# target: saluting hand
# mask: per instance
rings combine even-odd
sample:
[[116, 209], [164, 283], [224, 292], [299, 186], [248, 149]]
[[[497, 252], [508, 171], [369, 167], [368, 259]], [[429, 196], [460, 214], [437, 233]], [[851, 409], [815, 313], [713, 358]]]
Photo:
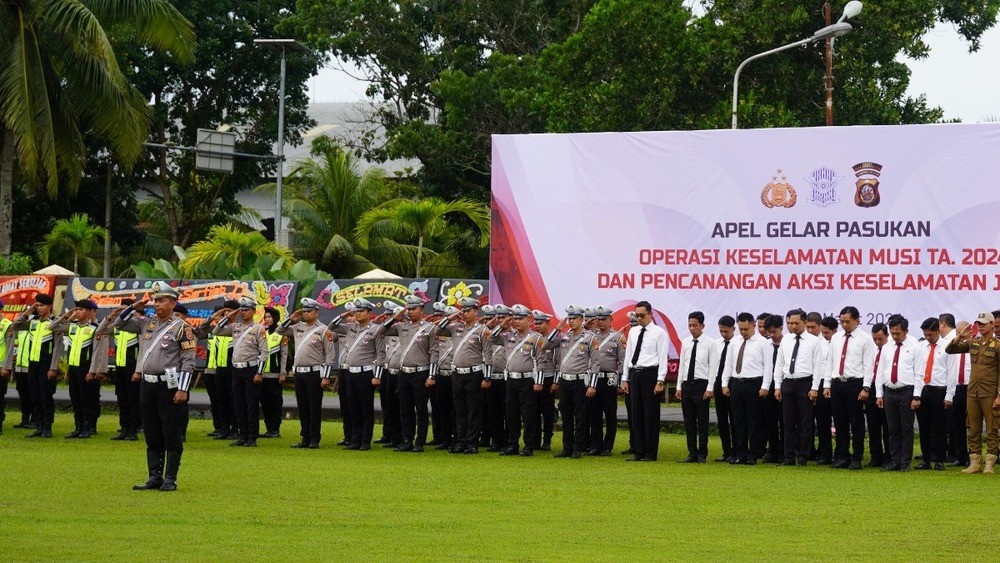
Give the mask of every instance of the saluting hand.
[[144, 310], [150, 299], [140, 299], [130, 306], [131, 308], [137, 311]]

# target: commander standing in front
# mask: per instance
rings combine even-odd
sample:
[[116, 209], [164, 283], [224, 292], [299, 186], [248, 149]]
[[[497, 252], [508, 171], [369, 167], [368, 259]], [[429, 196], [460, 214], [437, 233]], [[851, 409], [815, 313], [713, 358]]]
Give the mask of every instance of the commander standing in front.
[[627, 361], [623, 367], [623, 391], [627, 394], [632, 405], [634, 441], [634, 457], [629, 461], [655, 461], [657, 457], [659, 436], [660, 408], [658, 396], [664, 394], [669, 344], [667, 333], [660, 327], [652, 323], [651, 306], [647, 301], [640, 301], [634, 306], [639, 330], [629, 330], [625, 356]]

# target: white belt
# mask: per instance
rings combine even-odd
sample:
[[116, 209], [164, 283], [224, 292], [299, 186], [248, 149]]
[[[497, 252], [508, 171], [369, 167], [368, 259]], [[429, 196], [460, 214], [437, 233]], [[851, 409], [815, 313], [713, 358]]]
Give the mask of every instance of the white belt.
[[400, 370], [404, 373], [411, 374], [420, 372], [425, 371], [429, 371], [430, 366], [423, 366], [409, 367], [403, 366]]
[[498, 381], [506, 379], [505, 378], [503, 373], [496, 374], [498, 373], [495, 373], [490, 376], [491, 381], [492, 380]]
[[387, 368], [387, 372], [391, 375], [397, 375], [400, 371], [399, 369]]
[[617, 376], [617, 372], [598, 372], [597, 375], [598, 378], [613, 378]]
[[233, 362], [232, 366], [237, 369], [241, 369], [249, 367], [255, 367], [259, 365], [259, 360], [252, 360], [248, 362]]
[[167, 377], [164, 375], [159, 375], [143, 374], [142, 376], [144, 380], [148, 383], [152, 383], [165, 382]]
[[556, 376], [556, 372], [543, 372], [542, 374], [544, 379], [554, 378]]
[[439, 370], [437, 375], [440, 376], [448, 377], [452, 375], [452, 370]]
[[506, 372], [507, 377], [511, 379], [526, 379], [533, 378], [534, 374], [529, 372]]
[[586, 373], [579, 374], [560, 374], [561, 379], [568, 381], [572, 381], [583, 380], [590, 375]]
[[361, 373], [367, 371], [373, 371], [375, 365], [367, 365], [363, 366], [352, 366], [345, 368], [351, 373]]
[[297, 373], [308, 373], [316, 371], [321, 371], [323, 366], [296, 366], [293, 370]]
[[467, 368], [455, 368], [454, 372], [458, 374], [467, 374], [479, 372], [483, 371], [483, 365], [477, 365]]

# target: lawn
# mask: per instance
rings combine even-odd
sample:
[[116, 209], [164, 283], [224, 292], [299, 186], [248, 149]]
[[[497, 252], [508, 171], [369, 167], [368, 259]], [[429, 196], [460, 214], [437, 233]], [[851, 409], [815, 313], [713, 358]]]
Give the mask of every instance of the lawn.
[[856, 472], [818, 467], [695, 465], [675, 463], [685, 455], [683, 436], [663, 435], [659, 462], [632, 464], [616, 453], [612, 458], [555, 459], [544, 453], [531, 458], [504, 458], [491, 454], [457, 456], [438, 451], [400, 454], [377, 448], [369, 452], [344, 451], [333, 445], [340, 437], [340, 423], [324, 422], [324, 441], [320, 450], [290, 450], [297, 437], [298, 421], [285, 422], [282, 440], [262, 440], [258, 449], [234, 448], [205, 437], [210, 421], [192, 419], [177, 493], [133, 492], [130, 487], [145, 480], [143, 443], [109, 442], [114, 416], [103, 416], [101, 436], [88, 440], [62, 440], [73, 419], [67, 414], [57, 415], [54, 440], [28, 440], [10, 426], [10, 414], [0, 442], [0, 560], [426, 560], [738, 560], [981, 560], [996, 552], [996, 504], [1000, 476], [964, 475], [952, 468], [945, 472], [882, 473], [872, 469]]

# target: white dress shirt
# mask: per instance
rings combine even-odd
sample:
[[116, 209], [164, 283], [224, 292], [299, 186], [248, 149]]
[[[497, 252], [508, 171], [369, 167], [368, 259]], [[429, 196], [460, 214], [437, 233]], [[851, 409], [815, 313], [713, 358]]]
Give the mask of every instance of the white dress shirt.
[[[951, 392], [950, 396], [953, 398], [953, 391], [959, 385], [968, 385], [969, 380], [971, 373], [971, 356], [967, 353], [963, 354], [949, 354], [948, 375], [948, 387]], [[948, 333], [940, 338], [939, 345], [944, 344], [946, 347], [957, 335], [957, 331], [953, 329]], [[961, 369], [961, 382], [959, 375]]]
[[[634, 367], [657, 367], [657, 382], [664, 382], [666, 377], [668, 367], [669, 337], [664, 329], [650, 322], [646, 327], [638, 326], [631, 328], [628, 334], [622, 378], [622, 382], [629, 382], [630, 370]], [[632, 357], [636, 348], [639, 336], [642, 332], [645, 327], [642, 345], [637, 363], [632, 366]]]
[[[774, 371], [775, 390], [780, 389], [783, 379], [793, 379], [810, 378], [812, 382], [811, 389], [818, 390], [822, 377], [822, 372], [824, 348], [821, 343], [822, 338], [803, 331], [802, 335], [788, 334], [783, 337], [780, 345]], [[795, 360], [794, 374], [791, 370], [791, 360], [797, 341], [799, 346]]]
[[[876, 352], [876, 347], [870, 335], [858, 327], [851, 332], [849, 339], [846, 332], [839, 332], [831, 339], [828, 353], [825, 379], [825, 383], [828, 389], [833, 379], [861, 379], [866, 386], [870, 385], [872, 376], [874, 372], [874, 359]], [[848, 339], [846, 354], [844, 354], [844, 340]], [[841, 376], [840, 369], [843, 363], [843, 373]]]
[[[714, 379], [711, 375], [711, 358], [714, 347], [714, 340], [703, 333], [697, 340], [698, 344], [696, 352], [694, 374], [694, 380], [704, 380], [714, 384]], [[686, 382], [691, 362], [691, 353], [695, 339], [691, 336], [682, 340], [680, 368], [678, 375], [678, 382], [682, 383]]]
[[[924, 386], [943, 387], [947, 388], [945, 401], [952, 401], [954, 396], [955, 388], [949, 381], [949, 370], [958, 368], [952, 368], [951, 363], [952, 357], [945, 352], [946, 343], [939, 339], [934, 346], [934, 357], [931, 372], [931, 378], [930, 382], [924, 381]], [[925, 340], [919, 343], [917, 358], [918, 368], [922, 377], [926, 377], [926, 364], [932, 346]]]
[[[726, 364], [723, 374], [723, 387], [729, 387], [731, 378], [744, 379], [763, 377], [761, 389], [768, 391], [773, 379], [773, 367], [772, 363], [773, 347], [770, 340], [755, 333], [751, 338], [746, 340], [740, 335], [735, 336], [730, 343], [730, 349], [727, 353]], [[741, 373], [735, 373], [740, 349], [745, 344]]]
[[[714, 341], [712, 351], [710, 357], [709, 376], [710, 374], [708, 390], [713, 390], [717, 380], [721, 380], [726, 366], [729, 361], [729, 356], [737, 352], [736, 345], [743, 340], [739, 335], [734, 335], [729, 341], [728, 347], [726, 347], [726, 340], [720, 337]], [[726, 349], [726, 357], [723, 362], [722, 353]], [[701, 343], [701, 339], [699, 339], [699, 344]]]
[[[919, 398], [923, 389], [923, 365], [919, 363], [919, 343], [912, 339], [908, 338], [899, 347], [892, 339], [883, 346], [878, 373], [875, 383], [876, 398], [884, 396], [884, 388], [897, 389], [909, 385], [914, 386], [914, 397]], [[892, 371], [895, 366], [897, 370], [897, 383], [893, 384], [891, 380]], [[898, 347], [900, 353], [897, 361], [895, 354]]]

